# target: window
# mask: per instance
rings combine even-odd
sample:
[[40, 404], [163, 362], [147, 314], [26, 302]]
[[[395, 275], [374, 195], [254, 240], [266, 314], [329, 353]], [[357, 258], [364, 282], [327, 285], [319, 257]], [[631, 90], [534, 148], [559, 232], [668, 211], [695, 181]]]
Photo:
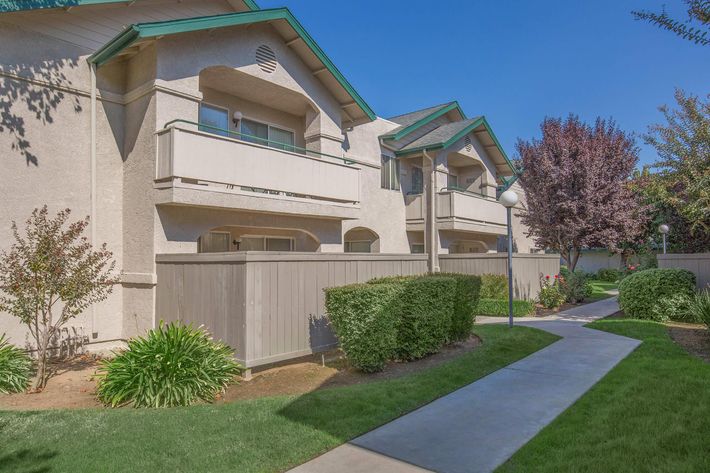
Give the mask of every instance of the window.
[[227, 109], [211, 105], [201, 102], [199, 110], [199, 123], [198, 130], [222, 136], [229, 136], [228, 130], [229, 128], [229, 113]]
[[411, 194], [423, 194], [423, 172], [422, 168], [418, 167], [412, 167], [412, 189]]
[[426, 245], [417, 243], [418, 244], [412, 244], [411, 247], [411, 253], [414, 254], [421, 254], [425, 253], [425, 246]]
[[247, 119], [241, 119], [241, 133], [248, 136], [242, 136], [243, 140], [279, 149], [290, 151], [294, 151], [294, 133], [290, 131], [266, 124]]
[[277, 251], [281, 252], [294, 251], [295, 247], [295, 242], [293, 238], [283, 237], [250, 236], [249, 236], [242, 237], [239, 249], [242, 251]]
[[447, 174], [447, 187], [450, 188], [457, 189], [458, 187], [458, 176], [451, 174]]
[[371, 249], [372, 243], [371, 241], [364, 240], [362, 241], [346, 241], [344, 249], [346, 253], [372, 253]]
[[199, 252], [203, 253], [216, 252], [228, 252], [230, 249], [230, 241], [231, 237], [229, 232], [209, 232], [206, 234], [201, 236], [199, 240]]
[[383, 189], [398, 190], [400, 189], [400, 181], [399, 177], [400, 171], [400, 163], [397, 159], [385, 155], [381, 155], [381, 186]]

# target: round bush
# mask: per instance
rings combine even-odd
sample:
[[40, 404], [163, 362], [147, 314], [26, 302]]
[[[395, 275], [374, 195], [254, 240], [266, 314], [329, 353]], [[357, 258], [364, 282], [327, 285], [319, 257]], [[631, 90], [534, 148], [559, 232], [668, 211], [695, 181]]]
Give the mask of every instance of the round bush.
[[25, 351], [7, 342], [4, 334], [0, 336], [0, 393], [6, 394], [20, 392], [27, 389], [32, 367], [32, 361]]
[[695, 287], [695, 277], [692, 272], [680, 269], [661, 268], [663, 269], [648, 269], [631, 274], [622, 280], [619, 286], [619, 305], [626, 315], [630, 317], [645, 319], [652, 319], [658, 311], [656, 307], [660, 300], [679, 295], [693, 296]]
[[620, 278], [621, 274], [619, 270], [614, 268], [602, 268], [598, 270], [596, 277], [600, 280], [608, 282], [616, 282]]
[[135, 407], [160, 407], [187, 406], [198, 400], [211, 401], [231, 383], [242, 368], [233, 357], [233, 350], [223, 343], [214, 341], [204, 329], [175, 323], [165, 325], [161, 322], [157, 329], [149, 331], [145, 337], [139, 337], [129, 340], [127, 350], [118, 354], [115, 358], [103, 362], [99, 370], [98, 397], [105, 404], [114, 407], [131, 404]]

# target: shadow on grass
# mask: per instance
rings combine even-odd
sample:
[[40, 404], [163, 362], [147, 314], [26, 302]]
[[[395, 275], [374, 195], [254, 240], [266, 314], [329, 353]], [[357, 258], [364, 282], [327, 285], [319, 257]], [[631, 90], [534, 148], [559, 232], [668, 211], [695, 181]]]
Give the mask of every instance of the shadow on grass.
[[343, 443], [350, 440], [495, 371], [546, 346], [560, 338], [549, 333], [526, 327], [516, 327], [511, 330], [503, 326], [485, 325], [476, 327], [475, 332], [484, 342], [480, 347], [459, 357], [424, 371], [394, 379], [313, 391], [298, 397], [278, 411], [278, 415], [328, 434]]
[[57, 456], [57, 453], [53, 451], [38, 452], [28, 449], [23, 449], [11, 453], [0, 456], [0, 472], [35, 473], [44, 473], [52, 471], [50, 464], [51, 460]]

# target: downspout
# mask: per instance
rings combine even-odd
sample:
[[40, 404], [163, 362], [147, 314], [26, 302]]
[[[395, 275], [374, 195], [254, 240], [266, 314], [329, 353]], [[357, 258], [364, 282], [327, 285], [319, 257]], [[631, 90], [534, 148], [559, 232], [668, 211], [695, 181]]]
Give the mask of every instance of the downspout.
[[[97, 74], [95, 63], [90, 63], [91, 79], [90, 114], [90, 164], [91, 170], [90, 199], [90, 240], [92, 245], [96, 245], [97, 238], [96, 223], [96, 200], [97, 202], [96, 190], [97, 186], [96, 181], [97, 168], [96, 164], [97, 152]], [[96, 329], [96, 304], [91, 304], [91, 339], [99, 338]]]
[[436, 176], [434, 159], [427, 152], [425, 148], [422, 152], [423, 156], [428, 159], [431, 165], [431, 171], [429, 174], [429, 184], [427, 190], [427, 199], [425, 224], [426, 226], [425, 235], [428, 245], [428, 272], [435, 273], [440, 271], [438, 260], [438, 235], [436, 229]]

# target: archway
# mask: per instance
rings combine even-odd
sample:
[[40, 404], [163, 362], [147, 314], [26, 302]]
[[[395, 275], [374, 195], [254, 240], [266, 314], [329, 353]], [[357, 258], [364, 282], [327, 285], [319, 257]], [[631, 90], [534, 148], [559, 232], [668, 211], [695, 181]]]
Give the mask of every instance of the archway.
[[345, 233], [343, 240], [344, 242], [344, 251], [347, 253], [379, 253], [380, 247], [379, 235], [370, 229], [363, 227], [355, 227]]

